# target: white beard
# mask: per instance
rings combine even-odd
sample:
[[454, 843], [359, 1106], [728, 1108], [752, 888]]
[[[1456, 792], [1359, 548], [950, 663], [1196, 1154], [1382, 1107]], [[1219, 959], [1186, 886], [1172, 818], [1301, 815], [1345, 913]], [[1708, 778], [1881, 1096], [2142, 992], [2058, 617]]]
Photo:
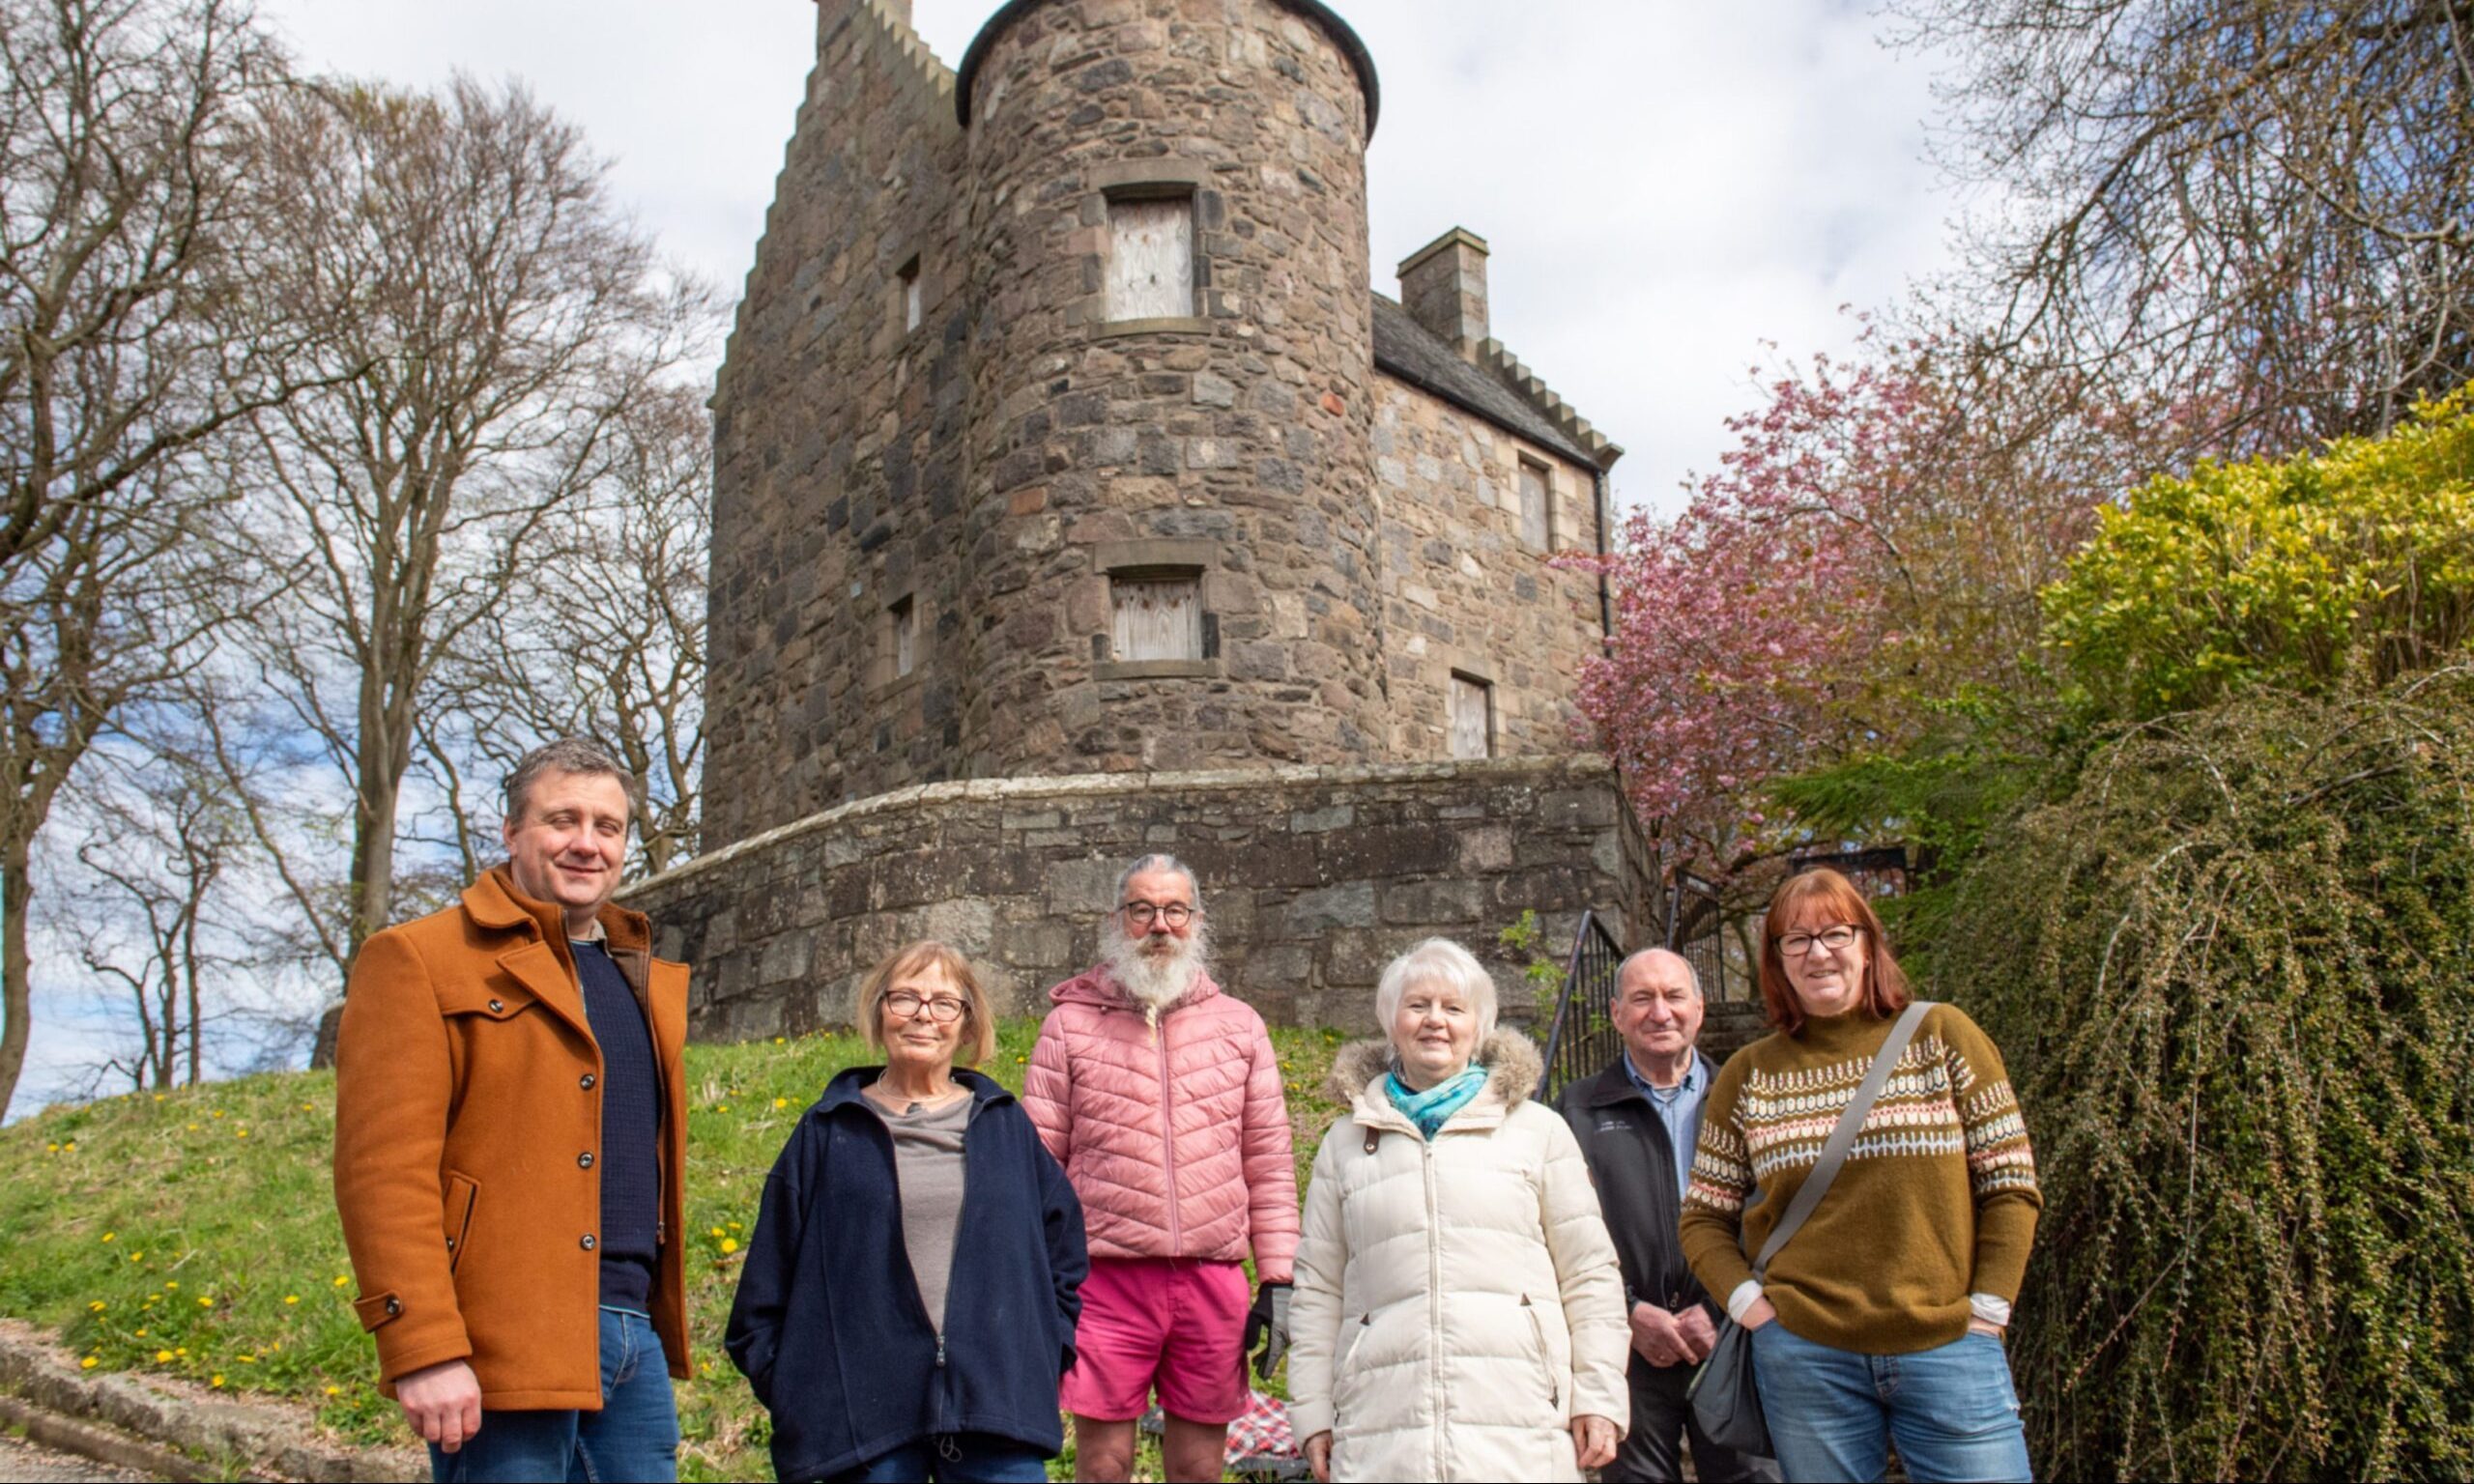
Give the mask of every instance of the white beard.
[[1156, 1027], [1159, 1014], [1191, 989], [1207, 965], [1208, 942], [1198, 923], [1190, 937], [1177, 943], [1176, 952], [1153, 956], [1141, 951], [1149, 936], [1130, 936], [1119, 930], [1111, 930], [1104, 950], [1103, 959], [1109, 979], [1144, 1008], [1146, 1020]]

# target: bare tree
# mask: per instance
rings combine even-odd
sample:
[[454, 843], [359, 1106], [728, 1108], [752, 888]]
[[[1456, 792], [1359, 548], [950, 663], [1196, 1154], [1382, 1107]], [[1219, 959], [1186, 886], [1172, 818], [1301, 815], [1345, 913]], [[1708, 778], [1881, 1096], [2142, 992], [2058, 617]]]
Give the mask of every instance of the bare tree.
[[[661, 275], [651, 244], [612, 203], [579, 134], [515, 87], [496, 92], [460, 78], [436, 95], [409, 95], [374, 87], [301, 87], [265, 115], [256, 173], [272, 261], [259, 292], [327, 329], [330, 386], [259, 414], [247, 461], [234, 474], [250, 492], [234, 548], [255, 565], [260, 585], [245, 639], [257, 684], [282, 707], [276, 729], [302, 740], [352, 797], [349, 882], [342, 922], [322, 934], [339, 982], [361, 942], [395, 916], [405, 793], [438, 671], [532, 575], [539, 540], [567, 522], [609, 461], [609, 431], [676, 359], [701, 299]], [[306, 870], [284, 875], [304, 914], [331, 908]]]
[[[655, 873], [695, 854], [701, 809], [706, 561], [710, 523], [711, 422], [700, 395], [674, 385], [644, 395], [611, 427], [604, 470], [575, 512], [540, 540], [527, 580], [440, 669], [438, 704], [422, 718], [424, 763], [450, 806], [456, 854], [468, 875], [493, 851], [499, 812], [489, 784], [505, 775], [524, 749], [559, 735], [602, 739], [636, 777], [646, 806], [637, 840], [637, 869]], [[485, 766], [488, 774], [477, 788], [470, 776]]]
[[239, 231], [240, 133], [247, 107], [278, 66], [245, 7], [209, 0], [0, 0], [0, 1107], [15, 1090], [28, 1045], [33, 845], [72, 772], [122, 710], [191, 662], [199, 626], [187, 594], [206, 570], [198, 559], [203, 515], [221, 495], [193, 476], [187, 456], [236, 419], [276, 403], [290, 391], [291, 334], [233, 309], [234, 287], [253, 274], [248, 235]]
[[1946, 49], [1956, 65], [1945, 85], [1944, 157], [1990, 190], [1974, 224], [1975, 274], [1954, 295], [1961, 319], [1989, 318], [2005, 355], [2175, 396], [2200, 451], [2279, 448], [2388, 426], [2413, 399], [2474, 377], [2474, 6], [2445, 0], [1893, 0], [1914, 42]]

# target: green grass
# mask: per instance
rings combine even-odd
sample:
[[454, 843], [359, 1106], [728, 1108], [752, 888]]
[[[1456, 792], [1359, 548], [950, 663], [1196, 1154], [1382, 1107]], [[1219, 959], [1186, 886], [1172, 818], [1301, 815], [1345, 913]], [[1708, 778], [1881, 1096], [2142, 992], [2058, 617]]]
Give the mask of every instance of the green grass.
[[[321, 1423], [349, 1443], [406, 1444], [415, 1441], [376, 1385], [374, 1350], [348, 1306], [355, 1290], [332, 1206], [329, 1164], [333, 1127], [333, 1077], [326, 1072], [263, 1075], [168, 1094], [141, 1094], [48, 1110], [0, 1132], [0, 1165], [14, 1175], [0, 1189], [0, 1313], [52, 1329], [91, 1369], [173, 1375], [232, 1391], [272, 1394], [314, 1405]], [[770, 1478], [764, 1415], [721, 1350], [721, 1336], [764, 1177], [794, 1121], [837, 1070], [872, 1061], [855, 1035], [826, 1033], [785, 1042], [688, 1047], [689, 1160], [687, 1256], [695, 1378], [678, 1387], [684, 1478]], [[1274, 1030], [1296, 1126], [1301, 1185], [1321, 1134], [1340, 1110], [1320, 1096], [1338, 1032]], [[987, 1072], [1016, 1090], [1038, 1024], [1007, 1021]]]

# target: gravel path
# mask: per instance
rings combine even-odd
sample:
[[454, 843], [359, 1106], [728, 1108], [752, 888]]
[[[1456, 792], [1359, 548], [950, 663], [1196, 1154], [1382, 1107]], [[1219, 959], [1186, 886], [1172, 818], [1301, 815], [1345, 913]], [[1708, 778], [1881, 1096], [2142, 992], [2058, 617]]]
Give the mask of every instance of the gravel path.
[[7, 1432], [0, 1432], [0, 1479], [82, 1484], [124, 1484], [128, 1481], [148, 1481], [153, 1476], [126, 1471], [80, 1457], [48, 1449]]

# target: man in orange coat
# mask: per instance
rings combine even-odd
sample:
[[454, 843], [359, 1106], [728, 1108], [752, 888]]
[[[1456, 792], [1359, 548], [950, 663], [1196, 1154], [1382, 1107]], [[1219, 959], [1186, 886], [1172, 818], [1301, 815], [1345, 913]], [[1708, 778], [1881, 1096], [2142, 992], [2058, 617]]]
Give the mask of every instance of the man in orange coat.
[[354, 962], [337, 1045], [336, 1200], [361, 1294], [354, 1306], [377, 1342], [383, 1384], [429, 1445], [436, 1478], [673, 1480], [678, 1431], [670, 1378], [688, 1376], [683, 1258], [685, 966], [653, 958], [646, 917], [612, 904], [627, 847], [630, 776], [592, 745], [561, 740], [528, 755], [506, 782], [505, 863], [468, 887], [457, 905], [372, 935]]

